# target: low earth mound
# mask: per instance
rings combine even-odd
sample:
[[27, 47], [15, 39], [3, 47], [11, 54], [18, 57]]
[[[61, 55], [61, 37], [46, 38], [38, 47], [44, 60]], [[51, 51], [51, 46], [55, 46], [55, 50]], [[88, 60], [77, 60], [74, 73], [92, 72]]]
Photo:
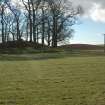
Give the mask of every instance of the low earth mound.
[[85, 44], [73, 44], [69, 45], [64, 45], [60, 47], [67, 48], [75, 49], [86, 50], [90, 50], [103, 49], [103, 46], [97, 45]]
[[46, 45], [44, 45], [37, 43], [25, 41], [21, 40], [22, 41], [10, 41], [3, 43], [0, 44], [0, 49], [11, 48], [23, 48], [30, 47], [39, 48], [46, 47]]

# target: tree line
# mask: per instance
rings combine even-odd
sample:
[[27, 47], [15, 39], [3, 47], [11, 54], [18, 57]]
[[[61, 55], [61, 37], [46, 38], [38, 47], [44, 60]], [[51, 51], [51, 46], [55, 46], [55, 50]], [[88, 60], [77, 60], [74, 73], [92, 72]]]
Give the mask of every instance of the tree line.
[[67, 40], [69, 40], [71, 38], [74, 31], [72, 28], [73, 25], [76, 24], [78, 15], [81, 13], [81, 8], [80, 6], [76, 7], [73, 7], [72, 3], [68, 0], [15, 0], [3, 0], [1, 1], [0, 2], [0, 22], [1, 20], [0, 26], [1, 42], [4, 43], [11, 41], [21, 41], [23, 40], [28, 42], [41, 43], [43, 47], [45, 45], [55, 47], [57, 47], [58, 44], [67, 42]]

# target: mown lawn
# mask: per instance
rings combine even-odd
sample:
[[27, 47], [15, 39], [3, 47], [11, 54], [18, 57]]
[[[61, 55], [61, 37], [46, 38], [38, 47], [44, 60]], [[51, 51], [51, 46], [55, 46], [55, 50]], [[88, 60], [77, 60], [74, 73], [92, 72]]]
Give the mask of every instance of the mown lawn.
[[0, 60], [0, 105], [105, 105], [105, 57], [103, 56], [85, 57], [81, 57], [77, 56], [79, 57], [66, 57], [53, 59], [27, 60], [16, 60], [18, 61], [13, 60], [9, 61], [10, 60]]

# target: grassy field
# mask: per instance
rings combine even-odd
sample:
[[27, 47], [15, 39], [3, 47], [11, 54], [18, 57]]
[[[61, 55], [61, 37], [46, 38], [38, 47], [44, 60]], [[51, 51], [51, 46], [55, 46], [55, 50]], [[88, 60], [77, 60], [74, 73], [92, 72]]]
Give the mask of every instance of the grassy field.
[[98, 56], [100, 55], [92, 56], [81, 56], [77, 54], [76, 56], [71, 56], [60, 54], [63, 56], [61, 57], [60, 58], [59, 54], [51, 55], [45, 54], [33, 55], [5, 55], [1, 54], [0, 57], [0, 105], [105, 105], [105, 56]]

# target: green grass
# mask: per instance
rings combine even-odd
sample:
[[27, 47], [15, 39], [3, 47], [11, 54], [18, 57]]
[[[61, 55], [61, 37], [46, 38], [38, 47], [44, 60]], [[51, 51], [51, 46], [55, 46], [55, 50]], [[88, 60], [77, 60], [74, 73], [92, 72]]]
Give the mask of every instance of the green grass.
[[[41, 54], [37, 55], [7, 55], [0, 55], [0, 105], [105, 105], [105, 57], [103, 56], [93, 56], [95, 57], [89, 56], [81, 56], [79, 55], [75, 57], [74, 55], [68, 57], [63, 55], [63, 57], [57, 57], [59, 54], [48, 55], [52, 59], [48, 59], [47, 55], [48, 54], [44, 54], [40, 55]], [[47, 57], [47, 59], [43, 59], [37, 60], [34, 58], [38, 56], [42, 58], [43, 58], [43, 56]]]

